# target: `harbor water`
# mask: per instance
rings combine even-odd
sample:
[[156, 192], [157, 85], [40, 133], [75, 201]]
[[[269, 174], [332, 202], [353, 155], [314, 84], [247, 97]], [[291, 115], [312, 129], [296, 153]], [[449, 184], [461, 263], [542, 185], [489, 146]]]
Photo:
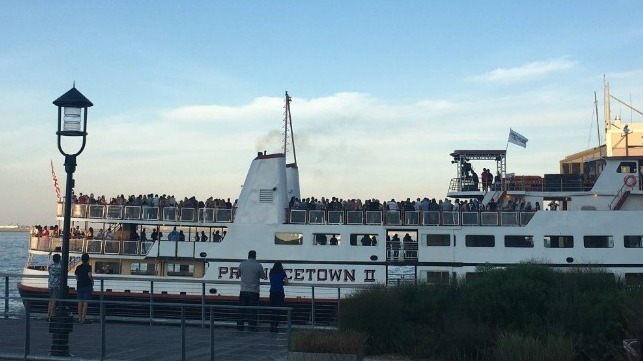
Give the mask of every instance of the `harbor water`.
[[[0, 274], [20, 274], [25, 264], [27, 255], [27, 246], [30, 235], [26, 232], [0, 232]], [[22, 308], [22, 304], [19, 300], [19, 295], [16, 284], [17, 280], [16, 276], [9, 279], [9, 309], [15, 311]], [[0, 286], [1, 295], [4, 297], [5, 291], [5, 278], [3, 277]]]

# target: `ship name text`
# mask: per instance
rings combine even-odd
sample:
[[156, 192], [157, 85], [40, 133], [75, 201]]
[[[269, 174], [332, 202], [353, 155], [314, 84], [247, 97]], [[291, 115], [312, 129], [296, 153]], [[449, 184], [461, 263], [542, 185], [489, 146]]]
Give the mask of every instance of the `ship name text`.
[[[358, 274], [355, 269], [343, 269], [321, 268], [284, 268], [289, 281], [314, 282], [356, 282], [356, 274]], [[239, 267], [233, 267], [219, 266], [218, 269], [218, 279], [239, 279]], [[363, 283], [375, 283], [375, 269], [363, 269]], [[267, 276], [270, 270], [266, 268], [265, 272]]]

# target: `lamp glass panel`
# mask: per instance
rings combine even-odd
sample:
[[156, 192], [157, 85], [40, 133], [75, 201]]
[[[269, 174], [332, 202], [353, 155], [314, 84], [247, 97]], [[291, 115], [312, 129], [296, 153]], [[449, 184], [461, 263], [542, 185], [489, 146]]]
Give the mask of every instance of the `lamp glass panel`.
[[64, 117], [63, 122], [64, 120], [63, 129], [65, 131], [80, 131], [81, 123], [81, 108], [69, 107], [64, 107]]

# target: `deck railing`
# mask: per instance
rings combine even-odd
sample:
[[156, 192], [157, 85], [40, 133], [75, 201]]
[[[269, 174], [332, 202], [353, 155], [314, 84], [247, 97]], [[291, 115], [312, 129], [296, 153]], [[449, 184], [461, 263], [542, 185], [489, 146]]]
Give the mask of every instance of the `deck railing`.
[[[72, 218], [81, 218], [97, 220], [106, 220], [110, 221], [121, 220], [130, 220], [153, 221], [176, 222], [209, 223], [229, 223], [233, 221], [234, 215], [234, 209], [212, 208], [166, 207], [140, 206], [118, 205], [86, 204], [72, 204]], [[58, 203], [57, 210], [57, 216], [62, 218], [64, 209], [64, 203]]]
[[[525, 226], [534, 215], [534, 211], [418, 211], [414, 210], [410, 211], [392, 210], [383, 211], [341, 210], [319, 210], [285, 209], [287, 223], [297, 224], [378, 225], [401, 226]], [[212, 226], [218, 223], [233, 223], [234, 215], [233, 209], [191, 208], [110, 205], [84, 204], [73, 204], [72, 209], [72, 217], [92, 220], [98, 222], [115, 222], [123, 220], [136, 220], [142, 223], [153, 224], [157, 222], [163, 222], [167, 224]], [[62, 216], [62, 204], [58, 206], [58, 217]]]
[[529, 223], [535, 213], [534, 211], [484, 211], [480, 212], [472, 211], [391, 211], [337, 211], [286, 209], [289, 224], [335, 224], [358, 225], [419, 226], [523, 226]]

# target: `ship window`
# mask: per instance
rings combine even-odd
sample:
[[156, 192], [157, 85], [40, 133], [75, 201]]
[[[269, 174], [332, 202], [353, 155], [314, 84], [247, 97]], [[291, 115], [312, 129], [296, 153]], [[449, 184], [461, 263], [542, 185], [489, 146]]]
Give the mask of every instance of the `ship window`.
[[275, 232], [275, 244], [286, 245], [301, 245], [303, 242], [303, 233], [279, 232]]
[[449, 272], [447, 271], [427, 271], [427, 283], [432, 284], [445, 284], [449, 283]]
[[97, 261], [94, 267], [95, 273], [100, 274], [121, 274], [120, 262], [111, 262]]
[[183, 276], [192, 277], [194, 273], [194, 265], [190, 264], [169, 263], [171, 264], [167, 264], [167, 275], [170, 276]]
[[584, 248], [614, 248], [613, 236], [584, 236]]
[[506, 235], [504, 239], [505, 243], [505, 247], [534, 248], [533, 236], [515, 235]]
[[450, 235], [448, 234], [427, 234], [426, 237], [426, 245], [429, 246], [450, 246]]
[[495, 237], [492, 235], [465, 235], [465, 241], [466, 247], [495, 247]]
[[637, 162], [621, 162], [618, 167], [617, 169], [617, 173], [636, 173], [637, 168], [636, 163]]
[[313, 233], [314, 244], [317, 245], [329, 245], [336, 246], [340, 245], [341, 241], [341, 235], [337, 234], [336, 234]]
[[643, 285], [643, 273], [625, 273], [625, 283], [628, 285], [639, 285], [637, 286]]
[[130, 266], [130, 273], [133, 275], [156, 275], [156, 267], [155, 263], [132, 263]]
[[544, 237], [544, 248], [573, 248], [574, 246], [573, 236], [564, 236], [548, 235]]
[[366, 246], [376, 246], [377, 244], [377, 234], [351, 234], [350, 237], [350, 245], [353, 246], [359, 246], [357, 245]]
[[624, 235], [624, 244], [625, 248], [643, 248], [643, 236], [626, 235], [625, 237]]

